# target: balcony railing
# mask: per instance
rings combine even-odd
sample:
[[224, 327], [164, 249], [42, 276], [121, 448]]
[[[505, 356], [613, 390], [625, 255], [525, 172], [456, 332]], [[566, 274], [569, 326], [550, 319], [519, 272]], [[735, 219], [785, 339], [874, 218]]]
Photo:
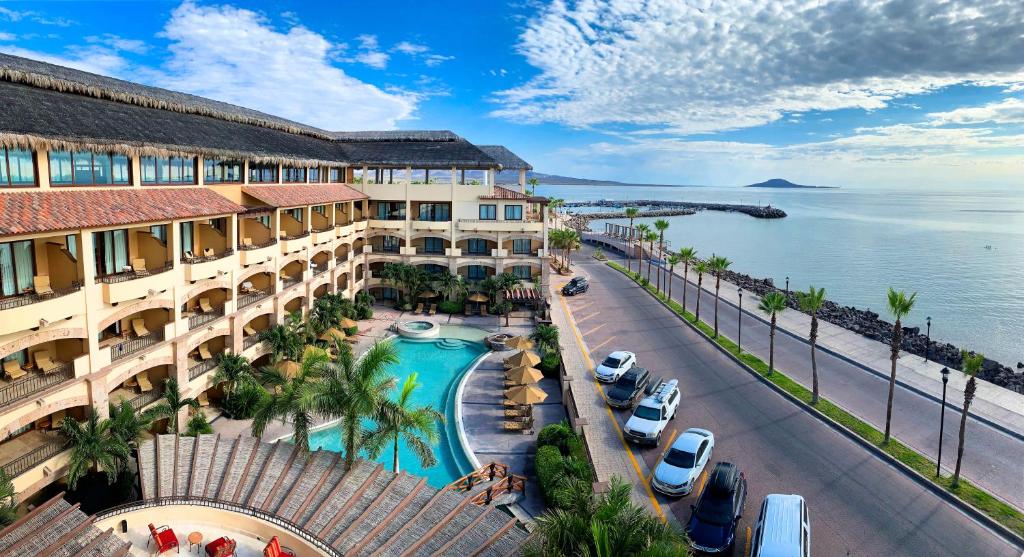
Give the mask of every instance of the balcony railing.
[[151, 331], [149, 335], [142, 337], [137, 337], [131, 338], [113, 345], [110, 347], [111, 355], [111, 361], [117, 361], [137, 352], [154, 345], [164, 340], [164, 334], [163, 325], [155, 330]]
[[57, 369], [45, 374], [39, 373], [33, 373], [0, 387], [0, 407], [25, 399], [56, 385], [74, 378], [74, 372], [72, 363], [62, 363]]
[[181, 263], [188, 264], [195, 264], [215, 261], [224, 258], [233, 254], [234, 250], [230, 248], [226, 248], [222, 253], [202, 256], [195, 256], [190, 258], [182, 257], [181, 259]]
[[261, 342], [258, 334], [254, 334], [256, 335], [251, 335], [243, 339], [243, 349], [248, 349], [257, 344]]
[[281, 277], [283, 288], [288, 288], [295, 285], [300, 283], [303, 279], [300, 275], [296, 277], [291, 277], [285, 276]]
[[268, 291], [257, 290], [238, 295], [238, 308], [240, 309], [253, 304], [271, 295], [268, 289]]
[[128, 399], [130, 404], [135, 411], [141, 411], [142, 408], [162, 398], [164, 394], [164, 387], [162, 386], [140, 394]]
[[313, 276], [317, 276], [322, 274], [328, 270], [328, 266], [326, 262], [321, 265], [317, 265], [313, 264], [310, 266]]
[[214, 358], [194, 363], [189, 367], [189, 379], [193, 380], [217, 366], [217, 359]]
[[189, 330], [192, 330], [202, 325], [210, 322], [220, 317], [224, 316], [225, 311], [224, 306], [213, 307], [211, 312], [195, 313], [188, 318]]
[[331, 231], [336, 227], [329, 225], [324, 227], [318, 228], [314, 228], [313, 227], [312, 232], [319, 233]]
[[0, 299], [0, 311], [24, 306], [64, 296], [81, 290], [82, 286], [81, 281], [74, 281], [70, 286], [58, 289], [54, 287], [53, 292], [41, 295], [34, 292], [30, 292], [7, 298]]
[[344, 254], [346, 255], [336, 257], [335, 260], [337, 264], [340, 264], [348, 261], [349, 259], [349, 254]]
[[310, 231], [305, 231], [300, 233], [292, 235], [288, 235], [286, 234], [281, 236], [281, 240], [294, 240], [304, 238], [310, 235]]
[[127, 271], [95, 278], [97, 283], [116, 284], [163, 273], [169, 271], [173, 268], [173, 262], [166, 262], [163, 266], [153, 269]]
[[2, 466], [2, 470], [12, 479], [24, 473], [43, 462], [65, 450], [68, 446], [70, 442], [62, 435], [58, 434], [54, 436], [53, 440], [33, 449]]
[[271, 246], [277, 244], [277, 239], [272, 238], [268, 240], [257, 244], [245, 245], [239, 245], [238, 248], [239, 251], [249, 251], [263, 248]]

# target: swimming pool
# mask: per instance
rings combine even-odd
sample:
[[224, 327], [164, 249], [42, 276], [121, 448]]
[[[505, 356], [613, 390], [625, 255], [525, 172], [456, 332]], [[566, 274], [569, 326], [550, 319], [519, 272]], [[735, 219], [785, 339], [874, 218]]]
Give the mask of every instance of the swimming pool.
[[[472, 470], [458, 437], [455, 413], [456, 402], [455, 398], [460, 379], [487, 349], [479, 342], [449, 337], [425, 340], [396, 337], [392, 341], [398, 352], [399, 363], [389, 367], [388, 372], [398, 377], [398, 389], [409, 374], [416, 371], [420, 386], [413, 394], [412, 401], [415, 406], [429, 405], [445, 414], [446, 423], [440, 428], [440, 443], [434, 448], [438, 463], [430, 468], [423, 468], [415, 455], [400, 442], [399, 449], [399, 468], [413, 475], [426, 477], [429, 484], [439, 489]], [[310, 447], [314, 450], [320, 448], [342, 453], [342, 444], [338, 425], [333, 425], [310, 433]], [[394, 452], [388, 449], [377, 460], [390, 469]], [[444, 326], [442, 333], [455, 334], [466, 339], [466, 335]]]

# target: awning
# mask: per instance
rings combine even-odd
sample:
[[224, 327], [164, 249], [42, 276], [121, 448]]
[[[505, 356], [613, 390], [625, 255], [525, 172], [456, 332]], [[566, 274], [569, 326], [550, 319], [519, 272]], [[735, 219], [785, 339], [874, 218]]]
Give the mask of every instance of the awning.
[[506, 292], [506, 298], [515, 301], [525, 302], [526, 301], [538, 301], [542, 299], [539, 290], [532, 288], [528, 288], [526, 289], [513, 289]]

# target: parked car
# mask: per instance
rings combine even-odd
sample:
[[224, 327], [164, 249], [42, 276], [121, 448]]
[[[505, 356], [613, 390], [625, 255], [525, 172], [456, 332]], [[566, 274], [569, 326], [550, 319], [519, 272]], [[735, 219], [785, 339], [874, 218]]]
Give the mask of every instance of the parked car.
[[648, 396], [659, 386], [661, 382], [652, 382], [650, 372], [646, 369], [635, 365], [622, 374], [606, 394], [606, 399], [610, 407], [619, 408], [631, 408], [636, 402], [641, 393]]
[[627, 440], [637, 443], [657, 445], [670, 419], [674, 419], [679, 405], [681, 396], [677, 384], [678, 380], [671, 380], [664, 384], [653, 394], [641, 400], [634, 410], [633, 414], [627, 421], [624, 428], [624, 435]]
[[595, 370], [596, 379], [601, 382], [610, 383], [617, 381], [626, 371], [636, 364], [636, 354], [626, 351], [614, 351], [607, 356]]
[[714, 436], [709, 430], [696, 428], [691, 428], [680, 434], [655, 469], [651, 482], [654, 489], [666, 495], [673, 496], [683, 496], [690, 493], [710, 459], [714, 445]]
[[810, 527], [808, 513], [804, 499], [799, 495], [768, 494], [763, 501], [751, 541], [751, 557], [810, 557]]
[[564, 286], [561, 291], [563, 295], [570, 296], [586, 292], [589, 288], [589, 281], [584, 277], [574, 277]]
[[713, 470], [696, 504], [691, 507], [692, 513], [685, 529], [692, 549], [706, 553], [721, 553], [730, 549], [735, 541], [735, 531], [741, 515], [747, 492], [747, 483], [744, 476], [734, 464], [720, 461]]

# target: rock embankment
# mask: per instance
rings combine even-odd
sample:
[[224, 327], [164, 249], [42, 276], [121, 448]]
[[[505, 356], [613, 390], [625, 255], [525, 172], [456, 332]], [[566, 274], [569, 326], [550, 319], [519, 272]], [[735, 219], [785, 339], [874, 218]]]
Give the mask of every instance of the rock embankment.
[[[667, 215], [650, 215], [646, 213], [664, 210], [692, 209], [693, 211], [708, 210], [743, 213], [758, 218], [774, 219], [788, 216], [783, 210], [770, 206], [734, 204], [655, 200], [634, 200], [630, 201], [608, 200], [598, 200], [600, 201], [568, 202], [563, 205], [568, 208], [577, 207], [604, 207], [624, 210], [627, 206], [640, 208], [642, 216], [669, 216]], [[621, 218], [619, 217], [591, 217], [595, 218]], [[692, 214], [690, 213], [673, 213], [677, 214]]]

